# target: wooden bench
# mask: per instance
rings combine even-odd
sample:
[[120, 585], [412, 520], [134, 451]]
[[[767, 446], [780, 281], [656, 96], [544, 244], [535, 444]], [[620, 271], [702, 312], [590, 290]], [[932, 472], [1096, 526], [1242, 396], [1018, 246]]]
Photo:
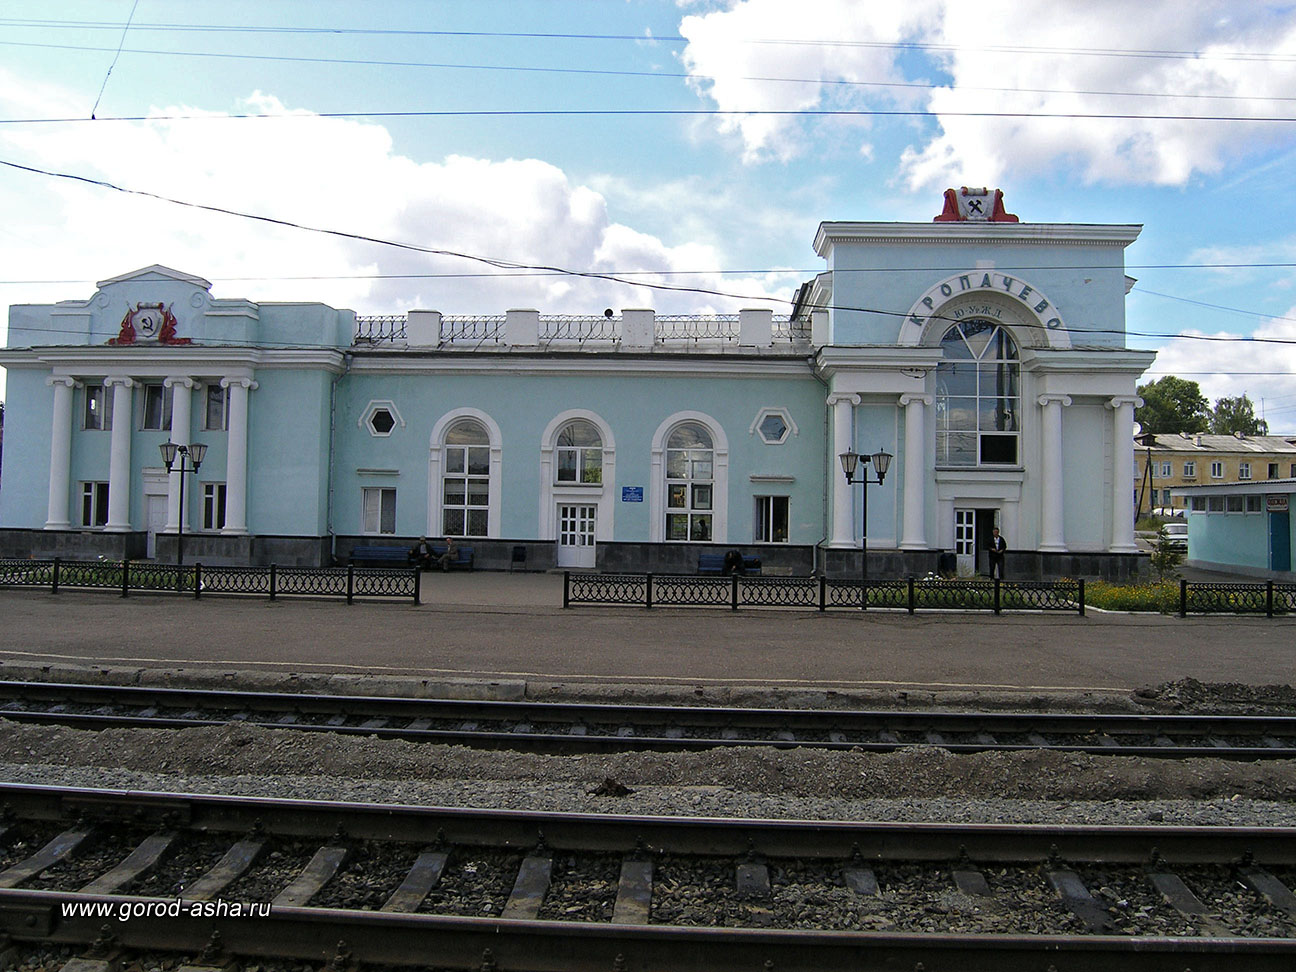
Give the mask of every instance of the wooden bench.
[[[723, 575], [724, 571], [725, 554], [704, 553], [699, 554], [697, 572], [701, 574]], [[762, 571], [760, 558], [752, 555], [743, 555], [743, 574], [748, 575], [759, 575]]]
[[[463, 569], [471, 571], [473, 568], [474, 550], [472, 546], [456, 545], [456, 556], [447, 565], [452, 569]], [[447, 552], [447, 544], [431, 544], [433, 566], [437, 566], [439, 558]]]
[[349, 555], [349, 562], [356, 565], [397, 566], [410, 566], [409, 548], [404, 546], [382, 545], [360, 545], [352, 548]]

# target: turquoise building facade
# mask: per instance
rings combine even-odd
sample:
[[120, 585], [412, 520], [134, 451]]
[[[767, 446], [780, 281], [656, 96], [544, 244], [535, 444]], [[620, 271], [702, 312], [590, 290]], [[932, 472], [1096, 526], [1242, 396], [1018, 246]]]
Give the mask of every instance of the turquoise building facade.
[[[1133, 538], [1131, 434], [1135, 384], [1154, 356], [1125, 345], [1123, 252], [1140, 227], [1015, 222], [994, 190], [950, 190], [943, 214], [931, 223], [824, 222], [813, 244], [827, 269], [800, 288], [790, 316], [756, 308], [722, 316], [664, 316], [642, 308], [589, 317], [547, 316], [524, 308], [490, 316], [454, 317], [419, 308], [394, 317], [369, 317], [315, 303], [268, 303], [212, 297], [210, 282], [160, 265], [101, 281], [93, 294], [53, 305], [14, 305], [1, 362], [8, 374], [4, 478], [0, 486], [0, 553], [10, 556], [94, 555], [171, 558], [181, 523], [188, 558], [213, 563], [344, 563], [356, 544], [412, 544], [419, 536], [467, 538], [479, 567], [562, 567], [693, 572], [699, 553], [738, 549], [761, 557], [767, 573], [858, 572], [865, 497], [870, 568], [878, 576], [950, 568], [978, 570], [991, 525], [1008, 537], [1010, 576], [1127, 575], [1141, 569]], [[847, 451], [895, 457], [880, 485], [847, 483], [837, 457]], [[167, 441], [208, 447], [180, 502], [180, 474], [163, 466], [158, 446]]]

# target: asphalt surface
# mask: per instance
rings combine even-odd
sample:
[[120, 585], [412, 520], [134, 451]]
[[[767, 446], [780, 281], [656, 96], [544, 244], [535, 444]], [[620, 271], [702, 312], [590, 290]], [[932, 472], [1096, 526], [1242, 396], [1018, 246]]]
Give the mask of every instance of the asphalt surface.
[[425, 575], [424, 603], [291, 599], [189, 598], [0, 590], [0, 677], [57, 677], [70, 670], [86, 678], [157, 682], [182, 672], [208, 683], [236, 684], [251, 679], [339, 685], [403, 694], [541, 697], [557, 693], [611, 697], [673, 693], [726, 700], [764, 696], [934, 697], [941, 693], [1031, 695], [1122, 694], [1182, 678], [1257, 685], [1296, 682], [1296, 619], [1139, 615], [1091, 611], [1086, 615], [918, 613], [691, 608], [561, 607], [562, 575], [475, 572]]

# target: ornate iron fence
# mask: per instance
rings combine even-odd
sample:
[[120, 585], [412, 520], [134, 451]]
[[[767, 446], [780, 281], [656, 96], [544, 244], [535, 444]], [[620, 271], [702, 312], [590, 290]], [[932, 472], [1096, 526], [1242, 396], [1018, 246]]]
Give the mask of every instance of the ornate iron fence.
[[1056, 582], [953, 581], [908, 579], [871, 581], [753, 576], [707, 577], [673, 574], [608, 574], [564, 572], [563, 607], [579, 604], [613, 604], [653, 606], [727, 606], [736, 611], [742, 606], [804, 608], [822, 611], [839, 608], [904, 610], [912, 614], [918, 610], [1013, 611], [1064, 611], [1085, 614], [1084, 583], [1081, 579]]
[[1203, 583], [1180, 580], [1179, 617], [1186, 617], [1190, 613], [1264, 614], [1268, 617], [1296, 612], [1296, 584], [1277, 584], [1272, 581], [1249, 583]]
[[206, 567], [199, 563], [189, 566], [127, 561], [67, 561], [57, 558], [51, 561], [0, 559], [0, 587], [43, 588], [57, 594], [62, 589], [87, 590], [116, 590], [124, 597], [133, 592], [176, 593], [198, 598], [210, 595], [266, 596], [272, 600], [279, 596], [344, 597], [349, 604], [356, 598], [412, 598], [415, 604], [420, 603], [421, 575], [417, 569], [367, 568], [350, 566], [341, 568], [259, 567], [227, 566]]

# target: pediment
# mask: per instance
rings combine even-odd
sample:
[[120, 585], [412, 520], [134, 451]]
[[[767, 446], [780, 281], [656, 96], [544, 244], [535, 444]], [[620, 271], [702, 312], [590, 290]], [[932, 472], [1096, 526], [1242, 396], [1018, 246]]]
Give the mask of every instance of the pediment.
[[157, 264], [97, 282], [96, 287], [101, 290], [110, 285], [129, 282], [157, 282], [161, 281], [185, 283], [206, 291], [210, 291], [212, 284], [203, 278], [160, 265]]

